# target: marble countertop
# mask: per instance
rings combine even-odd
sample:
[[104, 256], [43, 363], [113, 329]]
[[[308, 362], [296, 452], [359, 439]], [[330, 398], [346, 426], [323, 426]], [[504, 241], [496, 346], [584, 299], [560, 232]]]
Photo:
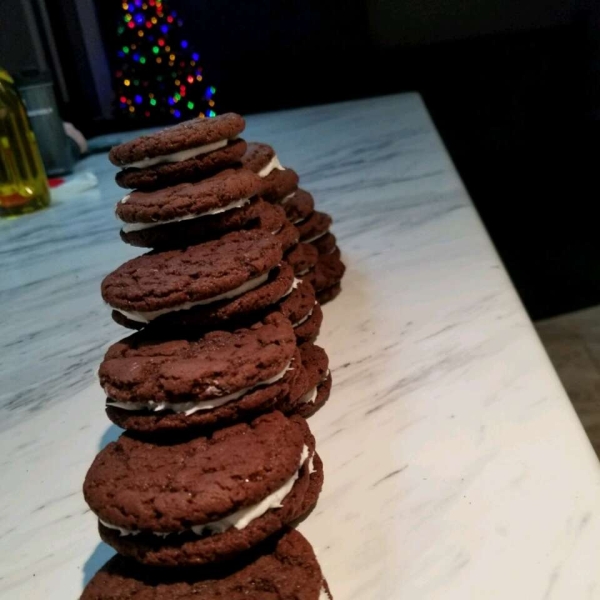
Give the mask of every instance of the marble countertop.
[[[320, 341], [330, 355], [335, 389], [327, 406], [310, 420], [327, 473], [320, 504], [300, 528], [314, 544], [336, 600], [600, 599], [600, 471], [598, 461], [418, 95], [410, 94], [249, 117], [246, 138], [271, 142], [284, 163], [296, 169], [321, 208], [331, 212], [348, 267], [342, 296], [327, 307]], [[80, 495], [83, 477], [97, 450], [120, 433], [106, 418], [95, 373], [105, 347], [126, 333], [113, 323], [98, 291], [102, 276], [138, 252], [120, 242], [112, 205], [123, 195], [112, 180], [114, 171], [103, 155], [83, 160], [78, 169], [94, 171], [101, 187], [34, 215], [0, 223], [0, 296], [2, 309], [0, 415], [0, 597], [32, 600], [73, 598], [113, 551], [99, 542], [95, 521]]]

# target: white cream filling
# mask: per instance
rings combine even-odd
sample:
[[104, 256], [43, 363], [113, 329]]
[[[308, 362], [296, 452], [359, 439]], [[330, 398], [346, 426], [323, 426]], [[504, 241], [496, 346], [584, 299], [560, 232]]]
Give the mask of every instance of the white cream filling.
[[130, 199], [130, 195], [128, 194], [120, 200], [121, 205], [122, 204], [124, 204]]
[[[304, 445], [299, 462], [299, 467], [292, 477], [288, 480], [277, 490], [256, 504], [240, 510], [217, 521], [191, 527], [191, 531], [197, 535], [201, 535], [206, 532], [212, 534], [217, 533], [221, 533], [233, 527], [239, 530], [244, 529], [250, 522], [266, 513], [268, 510], [282, 507], [282, 502], [292, 489], [296, 481], [299, 477], [301, 468], [309, 457], [310, 451], [308, 446]], [[138, 535], [141, 530], [132, 530], [124, 528], [111, 524], [99, 519], [105, 527], [119, 531], [121, 536], [134, 535]], [[171, 533], [157, 532], [152, 532], [152, 534], [161, 537], [166, 537]]]
[[288, 290], [283, 294], [282, 298], [284, 298], [290, 295], [294, 290], [298, 288], [298, 287], [302, 282], [302, 280], [295, 277], [292, 284]]
[[260, 170], [257, 174], [262, 178], [268, 176], [272, 171], [276, 169], [281, 170], [285, 170], [285, 167], [282, 166], [276, 154], [267, 165]]
[[272, 377], [256, 384], [224, 396], [216, 397], [209, 400], [174, 403], [150, 401], [146, 402], [120, 402], [111, 400], [107, 401], [106, 405], [130, 411], [138, 411], [143, 410], [157, 412], [168, 410], [177, 413], [183, 413], [187, 416], [199, 411], [209, 410], [223, 405], [239, 398], [251, 391], [259, 387], [273, 384], [284, 377], [291, 365], [291, 360], [283, 370]]
[[205, 154], [224, 147], [228, 144], [229, 140], [225, 139], [213, 143], [168, 154], [150, 158], [148, 157], [141, 160], [123, 166], [122, 169], [131, 168], [148, 168], [160, 164], [181, 162], [202, 154]]
[[258, 277], [250, 280], [240, 286], [234, 289], [224, 293], [201, 301], [189, 302], [169, 308], [152, 311], [127, 311], [116, 308], [113, 308], [130, 320], [143, 323], [148, 323], [162, 315], [183, 310], [188, 310], [197, 306], [207, 305], [221, 300], [234, 298], [260, 286], [269, 279], [270, 271]]
[[295, 328], [298, 327], [307, 321], [312, 315], [314, 311], [314, 308], [310, 310], [305, 317], [301, 318], [300, 320], [293, 324], [294, 329]]
[[299, 402], [304, 404], [313, 403], [315, 402], [318, 392], [318, 386], [317, 386], [311, 390], [303, 395], [300, 399]]
[[309, 243], [313, 242], [322, 237], [326, 235], [329, 231], [330, 230], [325, 230], [327, 231], [322, 232], [311, 238], [304, 240], [301, 241], [304, 243]]
[[[134, 231], [144, 230], [150, 228], [163, 225], [185, 221], [226, 212], [234, 209], [243, 207], [250, 202], [250, 198], [242, 198], [222, 207], [207, 210], [207, 211], [197, 214], [187, 215], [173, 219], [161, 221], [156, 221], [149, 223], [143, 223], [139, 222], [135, 223], [127, 223], [122, 227], [123, 233], [128, 233]], [[124, 198], [121, 202], [125, 200]]]
[[[280, 204], [285, 204], [291, 199], [295, 196], [296, 192], [292, 192], [292, 193], [286, 196], [281, 200]], [[299, 222], [298, 220], [297, 222]]]
[[309, 475], [312, 475], [315, 471], [316, 473], [316, 468], [314, 466], [314, 452], [310, 457], [308, 463], [308, 464]]
[[297, 273], [298, 276], [302, 276], [308, 274], [311, 269], [309, 268]]

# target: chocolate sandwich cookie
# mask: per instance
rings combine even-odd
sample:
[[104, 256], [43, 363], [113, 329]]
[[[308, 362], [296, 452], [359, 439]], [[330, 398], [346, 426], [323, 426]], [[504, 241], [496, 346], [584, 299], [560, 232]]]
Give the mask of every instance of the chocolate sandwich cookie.
[[282, 301], [275, 310], [281, 312], [291, 323], [293, 327], [298, 325], [305, 320], [315, 306], [316, 300], [316, 294], [311, 284], [305, 280], [296, 280], [295, 287], [291, 294]]
[[207, 436], [153, 440], [140, 438], [126, 433], [101, 451], [88, 471], [84, 485], [84, 498], [98, 518], [101, 538], [121, 554], [148, 565], [165, 566], [182, 566], [199, 565], [223, 561], [255, 546], [310, 510], [316, 501], [323, 481], [322, 464], [315, 452], [315, 442], [306, 422], [299, 416], [285, 417], [279, 412], [272, 412], [247, 423], [242, 423], [218, 430]]
[[332, 223], [332, 219], [330, 215], [315, 210], [310, 217], [301, 223], [297, 224], [296, 226], [300, 232], [300, 240], [306, 243], [313, 243], [328, 233]]
[[309, 244], [303, 243], [298, 243], [294, 248], [287, 253], [285, 259], [292, 267], [296, 275], [300, 277], [306, 274], [315, 267], [318, 261], [319, 254], [316, 248]]
[[338, 283], [330, 287], [322, 290], [317, 294], [318, 302], [323, 305], [335, 299], [341, 292], [341, 285], [342, 284]]
[[276, 203], [280, 202], [297, 190], [299, 178], [295, 171], [282, 166], [273, 148], [266, 144], [254, 142], [250, 142], [247, 146], [247, 150], [242, 159], [242, 163], [246, 168], [250, 169], [259, 175], [263, 181], [263, 189], [261, 193], [262, 197], [269, 202]]
[[145, 135], [114, 147], [109, 154], [110, 161], [116, 166], [123, 168], [116, 176], [117, 184], [124, 188], [154, 189], [187, 181], [194, 181], [240, 161], [246, 150], [246, 142], [236, 137], [244, 130], [245, 123], [242, 117], [232, 112], [209, 119], [194, 119], [149, 135]]
[[117, 322], [132, 328], [141, 328], [151, 323], [171, 326], [201, 324], [215, 324], [241, 314], [266, 308], [292, 291], [293, 273], [288, 265], [281, 263], [282, 253], [281, 245], [271, 233], [259, 230], [232, 232], [219, 239], [183, 249], [149, 253], [129, 261], [105, 278], [102, 284], [102, 297], [114, 309], [113, 316]]
[[299, 233], [296, 227], [288, 221], [286, 221], [282, 224], [281, 229], [274, 234], [276, 238], [281, 244], [284, 252], [297, 245], [299, 241]]
[[310, 273], [305, 276], [313, 286], [317, 294], [324, 290], [332, 287], [340, 282], [345, 272], [345, 265], [335, 253], [327, 255], [320, 255], [317, 263], [315, 267]]
[[285, 213], [282, 207], [270, 204], [261, 200], [255, 209], [256, 219], [257, 219], [255, 227], [271, 232], [280, 243], [284, 252], [297, 245], [299, 240], [300, 234], [296, 227], [287, 220]]
[[110, 419], [122, 428], [147, 433], [165, 432], [196, 427], [219, 427], [268, 411], [287, 395], [294, 365], [301, 363], [296, 353], [296, 339], [291, 322], [280, 313], [274, 313], [252, 327], [233, 331], [211, 331], [197, 338], [185, 339], [156, 338], [148, 334], [148, 329], [125, 338], [109, 348], [99, 369], [100, 383], [107, 396], [107, 413]]
[[312, 195], [304, 189], [297, 189], [281, 201], [281, 203], [285, 210], [287, 217], [292, 223], [296, 224], [301, 222], [308, 218], [314, 211], [314, 200]]
[[337, 242], [336, 238], [334, 234], [329, 232], [324, 235], [311, 242], [311, 243], [317, 250], [319, 254], [330, 254], [334, 253], [337, 249]]
[[332, 382], [331, 375], [329, 369], [329, 359], [324, 349], [309, 342], [301, 345], [300, 350], [302, 364], [307, 376], [303, 392], [296, 402], [293, 412], [307, 418], [313, 414], [323, 406], [328, 399], [330, 394]]
[[202, 241], [215, 230], [222, 231], [228, 224], [241, 221], [241, 225], [245, 224], [252, 214], [251, 203], [253, 197], [261, 190], [261, 179], [249, 169], [228, 169], [197, 183], [185, 183], [149, 192], [137, 190], [130, 193], [117, 203], [116, 215], [123, 222], [121, 236], [124, 241], [133, 245], [144, 247], [182, 246], [191, 243]]
[[323, 314], [319, 304], [316, 300], [315, 292], [311, 284], [307, 280], [302, 280], [288, 297], [280, 303], [279, 309], [283, 315], [289, 319], [292, 324], [298, 343], [303, 343], [309, 341], [314, 341], [318, 336], [323, 319]]
[[267, 201], [273, 203], [280, 203], [292, 194], [298, 188], [299, 177], [296, 172], [289, 168], [282, 170], [274, 170], [271, 174], [264, 178], [262, 196]]
[[299, 231], [286, 219], [282, 208], [268, 203], [255, 196], [245, 205], [225, 212], [165, 225], [140, 231], [132, 231], [125, 233], [121, 229], [121, 237], [125, 242], [135, 246], [146, 247], [162, 250], [182, 248], [217, 239], [232, 231], [259, 229], [271, 233], [282, 246], [282, 250], [286, 251], [297, 244], [299, 239]]
[[133, 246], [158, 250], [165, 250], [183, 248], [219, 238], [228, 233], [245, 229], [259, 229], [257, 217], [258, 205], [261, 203], [272, 206], [255, 196], [245, 205], [225, 212], [140, 230], [120, 230], [121, 240]]
[[294, 330], [298, 343], [310, 342], [314, 342], [318, 337], [323, 320], [323, 313], [319, 301], [317, 300], [312, 310], [302, 321], [295, 325]]
[[117, 556], [111, 559], [90, 581], [81, 596], [81, 600], [243, 600], [331, 600], [331, 595], [311, 545], [299, 532], [293, 529], [286, 529], [280, 534], [276, 534], [258, 546], [230, 562], [200, 567], [173, 569], [163, 569], [141, 565], [123, 557]]

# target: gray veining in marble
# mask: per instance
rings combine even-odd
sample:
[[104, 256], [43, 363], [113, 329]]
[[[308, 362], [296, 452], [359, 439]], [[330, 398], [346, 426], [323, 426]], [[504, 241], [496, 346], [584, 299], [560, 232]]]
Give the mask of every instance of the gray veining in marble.
[[[589, 443], [418, 96], [411, 94], [250, 117], [246, 137], [274, 144], [283, 163], [296, 169], [322, 209], [331, 212], [348, 267], [342, 296], [327, 308], [320, 342], [329, 351], [335, 386], [330, 403], [311, 420], [327, 477], [319, 506], [300, 527], [314, 545], [337, 600], [600, 599], [597, 558], [600, 554], [600, 468]], [[98, 292], [101, 276], [139, 252], [119, 242], [112, 206], [123, 194], [112, 181], [113, 169], [103, 155], [82, 161], [79, 168], [94, 171], [101, 181], [100, 189], [54, 205], [45, 212], [0, 224], [0, 300], [2, 308], [2, 384], [0, 390], [0, 594], [4, 598], [72, 599], [112, 552], [98, 540], [94, 521], [80, 494], [82, 479], [97, 449], [119, 434], [106, 420], [95, 372], [106, 345], [124, 334], [111, 320]]]

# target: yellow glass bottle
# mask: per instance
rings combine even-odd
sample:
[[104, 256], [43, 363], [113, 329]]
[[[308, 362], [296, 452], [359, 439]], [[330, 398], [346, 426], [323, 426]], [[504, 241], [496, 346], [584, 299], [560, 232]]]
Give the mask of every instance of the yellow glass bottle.
[[35, 137], [30, 125], [26, 111], [12, 79], [6, 71], [0, 68], [0, 217], [9, 217], [31, 212], [48, 206], [50, 202], [50, 195], [46, 175]]

